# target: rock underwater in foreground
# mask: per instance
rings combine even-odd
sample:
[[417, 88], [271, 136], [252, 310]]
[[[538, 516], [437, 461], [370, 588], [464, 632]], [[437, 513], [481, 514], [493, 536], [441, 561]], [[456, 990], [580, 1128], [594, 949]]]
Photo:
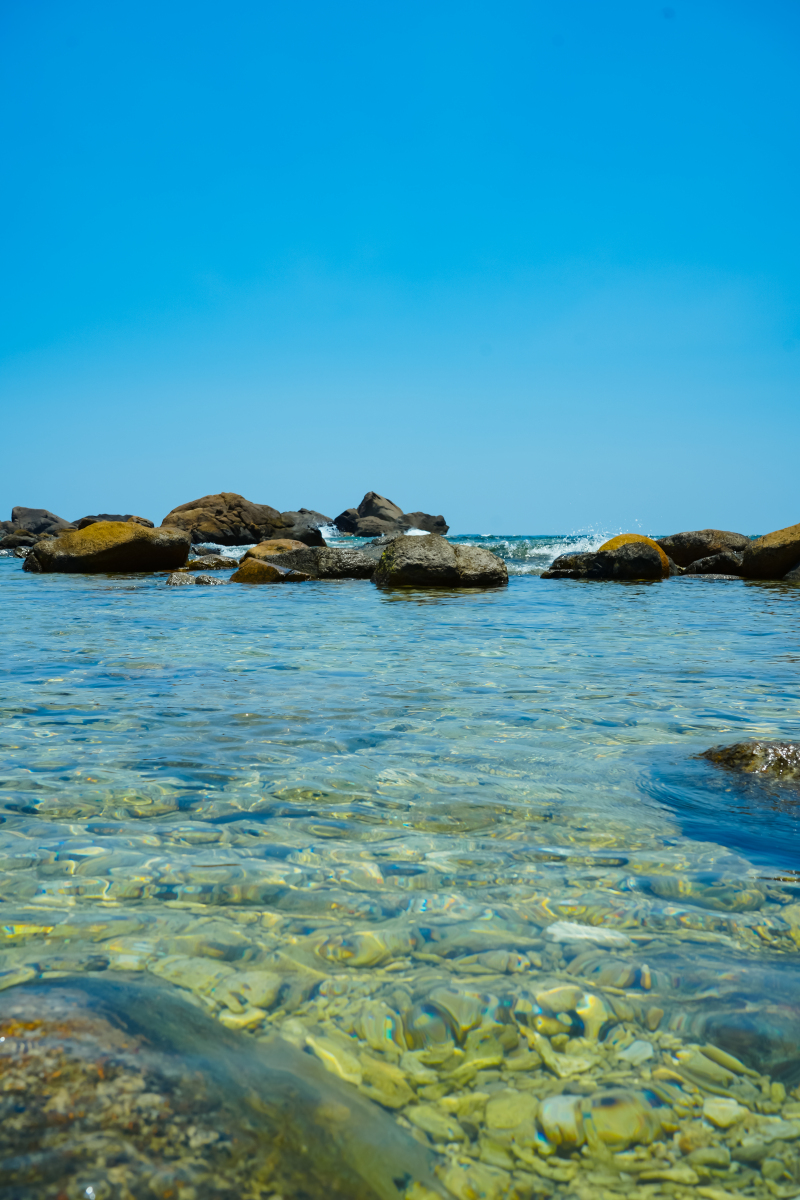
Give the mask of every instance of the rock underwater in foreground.
[[507, 586], [508, 572], [505, 562], [483, 547], [452, 544], [436, 533], [422, 536], [400, 536], [392, 540], [384, 551], [378, 563], [373, 577], [376, 584], [383, 587], [419, 587], [478, 588]]
[[37, 572], [97, 573], [120, 572], [151, 572], [173, 570], [184, 565], [188, 556], [190, 542], [188, 534], [183, 530], [169, 527], [151, 528], [135, 523], [119, 522], [97, 522], [79, 531], [69, 531], [57, 537], [39, 541], [26, 557], [23, 570]]
[[256, 584], [266, 584], [297, 583], [307, 581], [310, 577], [307, 573], [282, 567], [256, 558], [246, 557], [242, 561], [238, 569], [230, 578], [229, 583]]
[[751, 740], [730, 745], [713, 747], [705, 751], [699, 756], [730, 770], [800, 785], [800, 744], [779, 741]]

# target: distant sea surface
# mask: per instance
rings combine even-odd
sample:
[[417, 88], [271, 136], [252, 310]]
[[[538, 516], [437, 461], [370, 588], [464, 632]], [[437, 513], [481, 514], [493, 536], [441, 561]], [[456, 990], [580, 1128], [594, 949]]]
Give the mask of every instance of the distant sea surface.
[[[704, 1100], [731, 1094], [758, 1121], [780, 1118], [800, 1078], [800, 876], [798, 792], [724, 772], [697, 755], [709, 747], [753, 737], [797, 739], [800, 716], [800, 589], [787, 585], [677, 578], [650, 585], [544, 581], [537, 577], [560, 552], [597, 548], [605, 536], [469, 536], [509, 562], [509, 587], [490, 591], [380, 590], [365, 581], [319, 581], [284, 587], [167, 588], [163, 576], [31, 575], [13, 558], [0, 559], [3, 643], [0, 743], [0, 988], [95, 977], [168, 982], [243, 1038], [281, 1036], [429, 1148], [453, 1195], [511, 1195], [516, 1171], [543, 1180], [559, 1196], [592, 1195], [592, 1156], [558, 1148], [566, 1175], [525, 1167], [525, 1143], [487, 1135], [491, 1095], [619, 1094], [657, 1123], [669, 1106], [676, 1128], [700, 1118]], [[725, 1085], [679, 1065], [711, 1042], [763, 1077], [728, 1071]], [[69, 1178], [98, 1191], [113, 1159], [99, 1157], [86, 1177], [70, 1158]], [[751, 1196], [773, 1195], [755, 1164], [740, 1166]], [[535, 1121], [545, 1166], [553, 1149], [540, 1115]], [[206, 1152], [186, 1147], [187, 1178]], [[707, 1141], [731, 1140], [723, 1128], [708, 1126]]]

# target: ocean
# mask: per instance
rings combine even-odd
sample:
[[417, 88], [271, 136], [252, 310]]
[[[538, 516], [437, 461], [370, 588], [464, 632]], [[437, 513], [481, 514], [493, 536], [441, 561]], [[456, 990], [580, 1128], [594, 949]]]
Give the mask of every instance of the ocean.
[[297, 587], [166, 588], [163, 576], [29, 575], [15, 557], [0, 558], [4, 635], [0, 782], [0, 1078], [6, 1079], [0, 1130], [0, 1197], [249, 1196], [286, 1200], [320, 1196], [501, 1197], [800, 1196], [800, 966], [799, 790], [731, 773], [698, 756], [709, 747], [755, 737], [797, 739], [800, 714], [800, 589], [793, 585], [683, 578], [627, 584], [540, 580], [557, 553], [598, 547], [597, 536], [470, 536], [508, 561], [509, 588], [488, 591], [380, 590], [367, 581], [313, 581]]

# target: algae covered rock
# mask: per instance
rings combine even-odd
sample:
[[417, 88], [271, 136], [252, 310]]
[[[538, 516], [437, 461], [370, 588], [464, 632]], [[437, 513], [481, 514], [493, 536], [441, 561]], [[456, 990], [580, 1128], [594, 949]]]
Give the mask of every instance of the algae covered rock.
[[627, 545], [646, 545], [655, 549], [659, 554], [662, 565], [662, 572], [664, 576], [670, 574], [669, 558], [658, 542], [644, 535], [633, 533], [618, 534], [599, 547], [598, 553], [609, 553]]
[[670, 574], [669, 562], [662, 549], [649, 539], [636, 536], [634, 540], [622, 542], [616, 545], [610, 543], [596, 552], [561, 556], [554, 561], [549, 571], [543, 573], [542, 579], [570, 578], [575, 579], [621, 581], [653, 581], [662, 579]]
[[699, 530], [678, 533], [657, 539], [658, 544], [677, 565], [685, 568], [697, 560], [728, 552], [742, 552], [750, 543], [750, 539], [745, 535], [733, 532], [708, 528]]
[[257, 584], [295, 583], [307, 581], [311, 576], [303, 572], [285, 568], [254, 558], [245, 558], [230, 579], [230, 583]]
[[29, 571], [78, 573], [147, 572], [173, 570], [185, 564], [188, 555], [190, 543], [188, 534], [182, 530], [166, 527], [155, 529], [128, 522], [97, 522], [79, 531], [69, 531], [56, 538], [49, 538], [38, 542], [26, 558], [24, 569]]
[[776, 580], [782, 578], [800, 564], [800, 523], [767, 534], [751, 542], [743, 549], [741, 572], [745, 577], [753, 579]]
[[791, 742], [758, 740], [753, 740], [715, 747], [703, 752], [700, 756], [729, 770], [780, 781], [800, 784], [800, 744]]
[[436, 534], [410, 537], [401, 536], [391, 541], [384, 551], [375, 570], [374, 581], [382, 587], [495, 587], [507, 585], [508, 579], [507, 567], [503, 561], [482, 547], [455, 546]]

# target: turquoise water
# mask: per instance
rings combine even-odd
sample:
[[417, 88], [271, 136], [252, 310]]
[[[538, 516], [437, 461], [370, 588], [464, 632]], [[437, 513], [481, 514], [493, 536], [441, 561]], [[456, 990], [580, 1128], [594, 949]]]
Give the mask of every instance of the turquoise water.
[[[0, 788], [0, 854], [4, 985], [74, 973], [130, 970], [177, 982], [226, 1024], [256, 1038], [276, 1030], [389, 1111], [450, 1164], [449, 1191], [469, 1197], [453, 1173], [481, 1163], [501, 1181], [473, 1194], [504, 1196], [525, 1174], [564, 1195], [583, 1195], [577, 1182], [540, 1173], [476, 1118], [452, 1142], [426, 1128], [419, 1112], [461, 1095], [455, 1083], [413, 1078], [414, 1062], [435, 1073], [465, 1034], [430, 996], [443, 987], [494, 997], [509, 1011], [542, 982], [574, 980], [619, 1006], [608, 1019], [628, 1043], [648, 1038], [656, 1056], [711, 1041], [739, 1058], [783, 1087], [786, 1104], [800, 1075], [797, 1016], [798, 831], [796, 794], [747, 784], [694, 756], [710, 746], [753, 736], [796, 738], [800, 709], [800, 588], [686, 578], [624, 585], [540, 580], [537, 576], [570, 539], [480, 538], [510, 562], [509, 589], [483, 592], [380, 591], [366, 581], [313, 582], [294, 588], [166, 588], [163, 577], [31, 575], [13, 558], [0, 559], [4, 628]], [[225, 1005], [204, 980], [203, 963], [269, 971], [280, 979], [276, 995], [257, 1004]], [[559, 1077], [532, 1065], [527, 1079], [514, 1038], [470, 1088], [513, 1090], [521, 1079], [537, 1096]], [[583, 1079], [644, 1087], [654, 1062], [613, 1075], [605, 1032]], [[621, 931], [624, 949], [550, 936], [559, 921]], [[372, 1059], [403, 1072], [414, 1096], [392, 1107], [370, 1075]], [[773, 1195], [756, 1164], [747, 1195]], [[796, 1186], [789, 1161], [775, 1187]]]

